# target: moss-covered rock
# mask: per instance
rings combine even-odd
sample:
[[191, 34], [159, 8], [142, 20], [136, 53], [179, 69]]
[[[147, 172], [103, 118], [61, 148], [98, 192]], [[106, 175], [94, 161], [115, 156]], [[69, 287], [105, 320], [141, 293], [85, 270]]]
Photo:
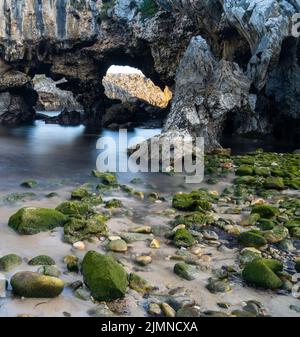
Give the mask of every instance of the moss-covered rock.
[[0, 258], [0, 271], [8, 272], [9, 271], [13, 269], [22, 264], [22, 258], [19, 256], [15, 254], [9, 254]]
[[206, 287], [211, 293], [222, 293], [231, 291], [231, 288], [227, 280], [226, 279], [222, 280], [217, 279], [213, 278], [211, 278], [210, 277], [209, 282]]
[[264, 234], [265, 239], [269, 242], [272, 243], [276, 243], [280, 242], [286, 238], [288, 236], [289, 232], [287, 228], [281, 225], [277, 225], [279, 226], [276, 226], [271, 230], [266, 231]]
[[74, 200], [76, 201], [66, 201], [60, 204], [56, 209], [58, 211], [65, 215], [72, 217], [80, 217], [86, 214], [90, 211], [90, 209], [89, 205], [85, 202], [78, 201]]
[[67, 219], [64, 214], [63, 214], [57, 210], [44, 208], [26, 207], [21, 209], [16, 213], [10, 217], [8, 225], [15, 230], [20, 234], [30, 235], [39, 233], [39, 232], [51, 230], [51, 229], [62, 226], [66, 223]]
[[240, 263], [244, 265], [248, 263], [253, 261], [254, 260], [262, 257], [262, 253], [258, 250], [252, 247], [247, 247], [242, 250], [240, 255], [239, 257]]
[[21, 187], [28, 188], [33, 188], [37, 186], [39, 184], [34, 180], [28, 180], [26, 181], [25, 181], [21, 183]]
[[105, 173], [94, 170], [93, 172], [92, 170], [92, 175], [100, 179], [101, 183], [105, 185], [117, 185], [117, 179], [115, 174], [106, 172]]
[[89, 251], [85, 256], [82, 265], [82, 272], [85, 282], [91, 291], [92, 295], [96, 300], [101, 301], [111, 301], [122, 297], [125, 295], [128, 284], [128, 279], [127, 274], [123, 267], [115, 260], [111, 257], [100, 254], [94, 251]]
[[193, 245], [197, 242], [195, 239], [187, 229], [181, 228], [176, 231], [173, 238], [173, 242], [175, 246], [180, 247], [189, 247]]
[[129, 287], [134, 290], [142, 294], [148, 293], [153, 290], [154, 287], [150, 284], [144, 279], [135, 273], [131, 273], [129, 276]]
[[264, 218], [269, 219], [279, 214], [279, 210], [274, 206], [265, 204], [263, 205], [255, 205], [252, 209], [251, 213], [254, 214], [259, 214], [261, 218]]
[[55, 265], [55, 261], [50, 257], [46, 255], [40, 255], [31, 259], [28, 263], [28, 264], [33, 266], [40, 265]]
[[65, 224], [64, 229], [64, 241], [72, 244], [76, 242], [81, 241], [88, 239], [93, 236], [106, 236], [108, 233], [108, 229], [106, 223], [107, 217], [101, 214], [95, 214], [87, 218], [72, 218]]
[[82, 187], [79, 187], [75, 189], [71, 192], [71, 198], [74, 200], [81, 200], [88, 197], [89, 195], [89, 193], [86, 188]]
[[123, 204], [121, 200], [116, 199], [112, 199], [106, 202], [105, 203], [105, 207], [110, 209], [115, 208], [122, 208], [123, 206]]
[[189, 281], [193, 280], [197, 277], [198, 273], [197, 269], [196, 267], [183, 262], [181, 262], [174, 265], [174, 273], [180, 277]]
[[51, 298], [59, 296], [62, 292], [64, 288], [64, 282], [58, 278], [43, 275], [39, 273], [29, 272], [20, 272], [11, 277], [11, 285], [14, 293], [22, 297], [33, 298]]
[[242, 273], [244, 280], [249, 283], [263, 288], [270, 289], [276, 289], [282, 286], [282, 282], [276, 274], [282, 270], [283, 266], [281, 262], [277, 260], [260, 259], [256, 259], [246, 265]]
[[290, 230], [290, 229], [300, 227], [300, 218], [295, 218], [293, 219], [292, 219], [288, 221], [283, 225]]
[[270, 175], [271, 171], [269, 167], [254, 167], [254, 174], [260, 176], [266, 177]]
[[265, 238], [258, 232], [260, 231], [248, 231], [240, 234], [238, 238], [239, 243], [243, 245], [243, 246], [250, 247], [258, 248], [263, 246], [268, 243], [267, 242]]
[[265, 179], [264, 186], [265, 188], [270, 189], [280, 190], [284, 189], [284, 183], [283, 178], [279, 177], [269, 177]]
[[234, 181], [234, 184], [239, 185], [252, 185], [256, 183], [256, 178], [253, 176], [241, 176], [237, 177]]
[[300, 227], [294, 227], [289, 230], [290, 234], [293, 238], [300, 239]]
[[212, 224], [214, 220], [213, 217], [202, 212], [195, 212], [185, 215], [180, 215], [176, 217], [174, 223], [173, 221], [173, 225], [185, 224], [188, 228], [194, 229], [198, 229], [207, 225]]
[[261, 218], [256, 225], [258, 227], [263, 231], [272, 230], [276, 224], [275, 223], [275, 222], [269, 219], [265, 219]]
[[295, 262], [295, 268], [298, 273], [300, 273], [300, 259], [297, 259]]
[[173, 201], [173, 207], [179, 210], [184, 211], [208, 210], [212, 209], [212, 207], [211, 203], [207, 200], [203, 199], [196, 193], [191, 193], [187, 194], [178, 194], [174, 196]]
[[241, 176], [251, 176], [253, 173], [253, 167], [249, 165], [241, 165], [236, 171], [236, 175]]

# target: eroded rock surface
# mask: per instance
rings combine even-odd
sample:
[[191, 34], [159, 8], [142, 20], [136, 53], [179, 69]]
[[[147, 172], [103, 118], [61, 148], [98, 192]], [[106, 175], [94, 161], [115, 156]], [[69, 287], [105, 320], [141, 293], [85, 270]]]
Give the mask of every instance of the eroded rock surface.
[[[164, 130], [173, 132], [174, 129], [184, 130], [190, 134], [205, 137], [208, 150], [219, 146], [219, 138], [224, 130], [241, 134], [272, 134], [283, 136], [293, 133], [299, 136], [299, 39], [291, 36], [291, 16], [300, 11], [300, 2], [292, 0], [246, 0], [242, 2], [234, 0], [186, 0], [178, 1], [160, 0], [147, 7], [143, 0], [132, 2], [128, 0], [104, 1], [46, 0], [42, 1], [24, 0], [8, 0], [0, 7], [0, 74], [8, 71], [10, 66], [32, 78], [37, 73], [43, 73], [55, 80], [66, 78], [67, 82], [59, 84], [60, 88], [72, 91], [83, 106], [87, 118], [100, 123], [103, 112], [107, 106], [101, 81], [108, 68], [113, 64], [135, 66], [162, 88], [166, 85], [176, 88], [171, 111]], [[2, 110], [2, 115], [8, 113], [19, 116], [16, 112], [22, 110], [14, 107], [22, 105], [27, 121], [34, 105], [22, 102], [27, 95], [19, 95]], [[10, 93], [2, 98], [2, 102], [11, 102], [11, 95], [15, 96], [8, 81], [1, 92]], [[23, 122], [21, 116], [18, 121]]]

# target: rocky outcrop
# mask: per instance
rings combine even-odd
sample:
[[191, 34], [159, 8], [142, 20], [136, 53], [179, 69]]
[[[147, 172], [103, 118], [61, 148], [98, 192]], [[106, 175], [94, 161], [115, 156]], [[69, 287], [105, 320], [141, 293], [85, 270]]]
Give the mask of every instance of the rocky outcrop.
[[62, 90], [57, 87], [57, 85], [61, 84], [66, 82], [62, 80], [56, 82], [50, 78], [48, 78], [43, 75], [36, 75], [33, 80], [34, 85], [34, 89], [38, 92], [38, 102], [36, 108], [37, 110], [54, 111], [58, 111], [62, 110], [66, 108], [74, 110], [82, 110], [82, 108], [78, 102], [75, 99], [72, 92]]
[[202, 37], [199, 36], [192, 39], [188, 48], [179, 66], [176, 78], [176, 88], [171, 110], [165, 126], [165, 131], [185, 129], [194, 137], [200, 136], [205, 138], [207, 150], [212, 149], [218, 145], [218, 140], [221, 134], [225, 119], [228, 118], [228, 114], [234, 114], [242, 110], [246, 110], [248, 103], [248, 97], [250, 86], [250, 81], [239, 66], [238, 64], [223, 60], [220, 61], [214, 57], [210, 48], [207, 43]]
[[35, 104], [37, 97], [35, 92], [33, 89], [30, 78], [23, 73], [11, 69], [3, 62], [0, 66], [0, 123], [7, 126], [12, 126], [22, 124], [31, 121], [35, 113], [33, 106]]
[[[8, 65], [30, 77], [42, 72], [56, 81], [65, 78], [66, 82], [58, 84], [61, 89], [72, 91], [83, 107], [87, 118], [100, 123], [104, 111], [107, 106], [101, 81], [109, 67], [113, 64], [134, 66], [138, 68], [157, 85], [163, 88], [167, 85], [175, 88], [171, 111], [164, 129], [165, 133], [176, 130], [206, 137], [207, 150], [219, 146], [219, 136], [225, 131], [240, 133], [287, 135], [297, 131], [299, 125], [299, 39], [291, 36], [291, 16], [300, 10], [299, 1], [291, 0], [156, 0], [138, 0], [133, 2], [129, 0], [104, 1], [100, 0], [46, 0], [42, 1], [24, 0], [6, 0], [0, 8], [0, 58]], [[6, 85], [6, 92], [12, 94]]]

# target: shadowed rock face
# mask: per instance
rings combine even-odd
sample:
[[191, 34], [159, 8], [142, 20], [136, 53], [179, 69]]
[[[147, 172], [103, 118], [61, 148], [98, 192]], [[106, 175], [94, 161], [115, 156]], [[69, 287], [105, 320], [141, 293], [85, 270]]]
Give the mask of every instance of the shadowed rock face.
[[[173, 103], [164, 131], [172, 132], [177, 130], [206, 137], [207, 150], [219, 146], [219, 137], [226, 128], [238, 133], [280, 134], [284, 136], [299, 127], [299, 87], [299, 57], [300, 53], [299, 40], [290, 36], [292, 14], [300, 11], [300, 3], [296, 0], [157, 0], [157, 13], [143, 10], [143, 0], [117, 0], [113, 1], [91, 0], [0, 0], [0, 75], [16, 70], [31, 78], [38, 73], [43, 73], [57, 81], [64, 77], [68, 81], [59, 85], [61, 89], [72, 91], [83, 107], [87, 118], [99, 123], [106, 105], [102, 79], [111, 64], [135, 66], [162, 88], [166, 85], [175, 87]], [[9, 81], [0, 88], [0, 93], [13, 95], [20, 109], [6, 109], [21, 111], [22, 103], [32, 116], [35, 96], [29, 79], [25, 86], [31, 93], [30, 103], [22, 91], [24, 84], [11, 87]], [[287, 124], [286, 131], [281, 127]]]

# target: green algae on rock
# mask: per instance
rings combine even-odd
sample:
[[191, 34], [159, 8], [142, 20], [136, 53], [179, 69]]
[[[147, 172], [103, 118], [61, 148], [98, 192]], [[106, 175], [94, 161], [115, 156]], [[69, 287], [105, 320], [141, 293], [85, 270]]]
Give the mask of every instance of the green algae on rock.
[[196, 212], [188, 214], [177, 216], [173, 222], [173, 225], [185, 224], [187, 228], [195, 229], [195, 230], [205, 226], [213, 223], [214, 220], [212, 216], [204, 213], [202, 212]]
[[250, 247], [258, 248], [263, 246], [267, 244], [267, 240], [263, 237], [261, 233], [258, 231], [250, 230], [252, 231], [247, 231], [240, 234], [238, 238], [239, 244], [240, 242], [243, 246]]
[[9, 254], [0, 258], [0, 271], [8, 272], [9, 271], [13, 269], [22, 264], [22, 258], [19, 256], [15, 254]]
[[264, 235], [265, 239], [269, 242], [272, 243], [276, 243], [280, 242], [286, 238], [289, 234], [289, 232], [287, 228], [281, 225], [277, 225], [279, 226], [276, 226], [272, 229], [265, 232]]
[[253, 170], [252, 166], [248, 165], [242, 165], [237, 169], [236, 174], [236, 175], [243, 176], [251, 176], [253, 174]]
[[37, 186], [39, 184], [34, 180], [28, 180], [26, 181], [25, 181], [21, 183], [21, 187], [28, 188], [33, 188]]
[[100, 179], [101, 183], [105, 184], [103, 185], [108, 185], [112, 186], [113, 185], [117, 185], [117, 179], [115, 174], [106, 172], [105, 173], [94, 170], [93, 172], [92, 170], [92, 175], [97, 178]]
[[28, 264], [33, 266], [40, 265], [55, 265], [55, 261], [50, 257], [46, 255], [40, 255], [35, 257], [30, 260], [29, 260]]
[[269, 177], [265, 179], [264, 183], [264, 187], [268, 189], [273, 189], [280, 190], [284, 189], [284, 183], [283, 178], [279, 177]]
[[100, 254], [94, 251], [89, 251], [85, 256], [82, 263], [82, 272], [85, 282], [91, 291], [93, 298], [99, 301], [111, 301], [116, 299], [121, 298], [125, 295], [128, 284], [128, 278], [127, 273], [121, 265], [114, 259], [112, 257]]
[[71, 192], [71, 198], [74, 200], [81, 200], [89, 196], [89, 192], [83, 187], [79, 187], [75, 189]]
[[174, 273], [180, 277], [189, 281], [196, 279], [198, 272], [197, 268], [184, 262], [180, 262], [180, 263], [175, 264], [174, 269]]
[[72, 244], [76, 242], [81, 241], [88, 239], [93, 236], [107, 236], [108, 230], [106, 223], [107, 217], [101, 214], [95, 214], [87, 218], [71, 218], [64, 226], [64, 241]]
[[181, 193], [174, 195], [172, 205], [174, 208], [183, 211], [199, 211], [203, 210], [204, 211], [211, 210], [212, 206], [211, 202], [216, 201], [218, 197], [215, 197], [204, 190], [197, 190], [199, 191], [194, 191], [190, 193]]
[[152, 291], [154, 287], [150, 284], [143, 278], [137, 274], [135, 273], [130, 273], [129, 278], [129, 287], [134, 290], [142, 294], [144, 294], [148, 293]]
[[27, 271], [25, 272], [20, 272], [16, 274], [12, 277], [10, 282], [14, 293], [22, 297], [31, 298], [53, 298], [59, 296], [62, 292], [64, 288], [64, 282], [58, 278], [44, 275], [39, 273], [31, 272]]
[[280, 261], [272, 259], [256, 259], [246, 265], [242, 273], [244, 280], [251, 284], [264, 288], [269, 289], [276, 289], [281, 287], [282, 283], [281, 279], [275, 274], [279, 272], [283, 269], [283, 265]]
[[279, 210], [275, 206], [264, 204], [262, 205], [255, 205], [252, 209], [251, 213], [254, 214], [258, 214], [263, 218], [269, 219], [279, 214]]
[[112, 199], [106, 202], [105, 203], [105, 207], [110, 209], [115, 208], [122, 208], [123, 206], [123, 204], [121, 200], [116, 199]]
[[175, 246], [180, 247], [190, 247], [194, 245], [197, 241], [196, 240], [191, 234], [189, 231], [183, 228], [181, 228], [176, 231], [173, 238], [173, 242]]
[[89, 205], [85, 202], [75, 200], [73, 201], [66, 201], [60, 204], [56, 209], [58, 211], [65, 215], [72, 217], [80, 217], [86, 214], [90, 211], [90, 209]]
[[47, 231], [62, 226], [66, 223], [67, 219], [64, 214], [63, 214], [57, 210], [45, 208], [25, 207], [10, 217], [8, 225], [15, 230], [20, 234], [31, 235], [36, 234], [40, 232]]

